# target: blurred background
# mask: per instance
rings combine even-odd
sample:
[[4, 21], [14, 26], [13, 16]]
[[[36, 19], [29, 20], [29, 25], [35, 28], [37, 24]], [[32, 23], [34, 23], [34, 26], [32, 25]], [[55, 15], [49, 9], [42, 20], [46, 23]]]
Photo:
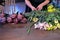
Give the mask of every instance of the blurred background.
[[[3, 11], [4, 9], [4, 13], [11, 14], [14, 12], [14, 13], [18, 12], [21, 13], [25, 12], [25, 2], [24, 1], [26, 0], [0, 0], [0, 13], [2, 9]], [[60, 0], [56, 1], [57, 0], [51, 0], [51, 4], [55, 5], [53, 6], [56, 7], [60, 8]]]
[[[9, 5], [9, 1], [11, 2], [11, 0], [5, 0], [0, 0], [0, 6], [1, 4], [0, 8], [5, 8], [4, 9], [4, 13], [11, 14], [12, 14], [12, 10], [14, 9], [16, 11], [13, 13], [19, 12], [20, 13], [25, 12], [25, 5], [24, 0], [13, 0], [12, 1], [12, 4]], [[15, 1], [15, 3], [13, 3], [13, 1]], [[10, 10], [9, 12], [7, 11]], [[2, 6], [3, 7], [1, 7], [1, 6]], [[9, 7], [9, 8], [8, 9], [8, 7]], [[14, 8], [14, 7], [15, 7], [16, 8]]]

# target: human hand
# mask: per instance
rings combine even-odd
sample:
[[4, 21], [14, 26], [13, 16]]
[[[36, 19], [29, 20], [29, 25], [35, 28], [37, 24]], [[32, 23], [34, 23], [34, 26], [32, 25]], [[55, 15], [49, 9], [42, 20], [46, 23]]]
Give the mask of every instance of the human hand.
[[38, 5], [37, 8], [37, 10], [42, 10], [43, 6], [42, 5]]
[[31, 7], [32, 12], [33, 11], [34, 11], [38, 10], [34, 7]]

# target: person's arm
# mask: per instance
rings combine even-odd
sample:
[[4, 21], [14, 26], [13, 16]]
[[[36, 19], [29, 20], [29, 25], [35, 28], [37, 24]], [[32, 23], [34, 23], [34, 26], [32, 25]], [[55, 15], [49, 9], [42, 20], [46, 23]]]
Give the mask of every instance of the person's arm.
[[43, 6], [47, 5], [50, 1], [51, 0], [45, 0], [44, 2], [38, 5], [37, 9], [40, 10], [44, 7]]
[[31, 3], [29, 0], [25, 0], [26, 5], [32, 9], [32, 10], [36, 10], [36, 9]]

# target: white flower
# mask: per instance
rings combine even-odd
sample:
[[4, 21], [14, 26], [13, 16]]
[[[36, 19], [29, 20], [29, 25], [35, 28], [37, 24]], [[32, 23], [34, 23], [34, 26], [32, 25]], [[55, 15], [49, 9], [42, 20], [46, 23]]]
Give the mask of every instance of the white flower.
[[34, 24], [34, 28], [37, 29], [35, 28], [39, 28], [38, 24]]

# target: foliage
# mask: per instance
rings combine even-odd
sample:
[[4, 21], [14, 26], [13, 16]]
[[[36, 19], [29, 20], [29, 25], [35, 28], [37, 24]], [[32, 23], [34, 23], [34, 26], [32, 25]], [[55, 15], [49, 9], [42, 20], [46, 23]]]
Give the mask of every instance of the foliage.
[[[52, 27], [47, 28], [47, 30], [52, 30], [53, 29], [59, 28], [60, 29], [60, 8], [55, 8], [52, 5], [51, 6], [48, 6], [47, 10], [46, 11], [33, 11], [29, 13], [26, 13], [24, 14], [27, 18], [29, 22], [34, 22], [33, 26], [35, 23], [40, 22], [42, 23], [42, 22], [47, 22], [50, 25], [51, 23]], [[49, 11], [49, 10], [52, 10], [52, 11]], [[31, 25], [30, 28], [31, 28]], [[52, 7], [51, 6], [52, 6]], [[49, 7], [50, 7], [50, 8]], [[54, 9], [54, 10], [53, 9]]]

